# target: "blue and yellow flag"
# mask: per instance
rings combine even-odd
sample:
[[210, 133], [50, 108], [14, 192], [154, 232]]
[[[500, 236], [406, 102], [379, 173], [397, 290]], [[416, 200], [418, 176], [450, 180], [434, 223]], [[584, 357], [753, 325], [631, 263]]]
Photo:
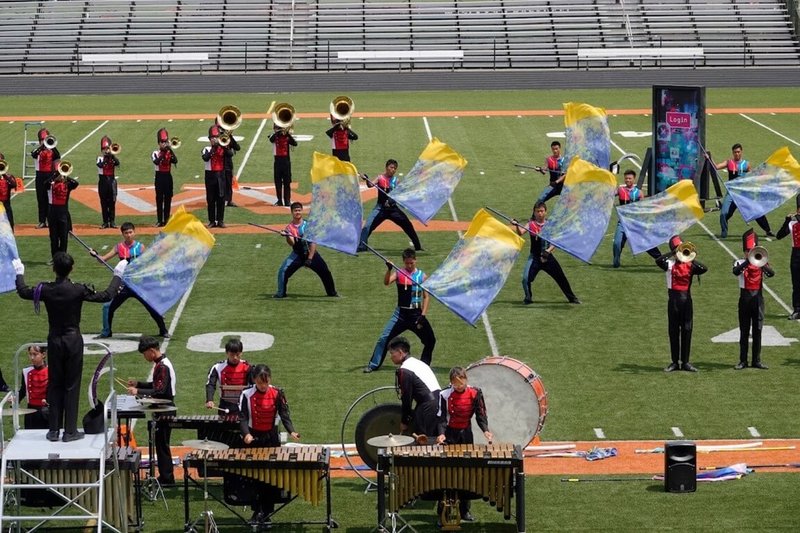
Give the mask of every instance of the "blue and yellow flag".
[[613, 173], [575, 157], [570, 163], [565, 177], [563, 189], [542, 230], [540, 237], [579, 259], [586, 262], [590, 260], [605, 235], [613, 208], [616, 180]]
[[181, 299], [193, 284], [211, 252], [215, 242], [214, 237], [196, 217], [188, 212], [181, 206], [170, 218], [167, 224], [153, 243], [137, 258], [129, 263], [123, 274], [124, 283], [162, 315]]
[[15, 270], [12, 264], [12, 260], [19, 258], [18, 252], [13, 231], [10, 225], [4, 206], [0, 203], [0, 293], [3, 293], [15, 290], [15, 283], [16, 275]]
[[697, 192], [691, 180], [681, 180], [663, 192], [640, 201], [616, 207], [618, 216], [634, 254], [646, 251], [668, 241], [670, 237], [681, 233], [702, 219], [704, 215]]
[[568, 162], [576, 156], [603, 169], [608, 169], [611, 161], [611, 146], [610, 133], [605, 109], [596, 107], [583, 103], [563, 103], [565, 114], [565, 126], [566, 140], [565, 157]]
[[800, 189], [800, 166], [787, 147], [783, 147], [774, 152], [766, 161], [742, 177], [727, 182], [726, 187], [743, 217], [747, 223], [769, 213], [797, 194]]
[[462, 178], [467, 162], [463, 157], [437, 138], [433, 138], [429, 143], [411, 170], [393, 191], [389, 195], [393, 200], [406, 209], [425, 225], [447, 201]]
[[333, 156], [315, 152], [311, 171], [312, 185], [312, 200], [305, 237], [309, 241], [352, 255], [356, 255], [360, 239], [362, 220], [362, 210], [357, 172], [355, 166], [348, 162], [344, 162]]
[[432, 275], [422, 284], [423, 288], [462, 319], [473, 325], [502, 288], [525, 241], [505, 224], [492, 217], [486, 210], [480, 209], [473, 219], [466, 234], [456, 244], [448, 256]]

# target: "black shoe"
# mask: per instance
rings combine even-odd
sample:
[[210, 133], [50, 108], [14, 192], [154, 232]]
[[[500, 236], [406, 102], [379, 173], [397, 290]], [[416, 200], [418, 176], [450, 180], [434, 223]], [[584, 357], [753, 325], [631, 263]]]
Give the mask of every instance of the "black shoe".
[[800, 311], [795, 311], [787, 318], [790, 320], [796, 320], [800, 319]]
[[108, 225], [109, 228], [115, 229], [118, 227], [114, 224], [116, 223], [114, 223], [113, 222]]
[[59, 440], [59, 430], [52, 430], [47, 432], [46, 437], [48, 441], [55, 442]]
[[160, 332], [157, 336], [167, 339], [171, 338], [171, 335], [167, 332]]
[[532, 299], [526, 299], [528, 298], [524, 299], [522, 303], [525, 305], [529, 305], [532, 304]]
[[767, 237], [775, 237], [775, 234], [771, 231], [767, 231], [766, 234]]
[[101, 333], [96, 336], [95, 338], [98, 339], [104, 339], [111, 338], [113, 335], [112, 331], [107, 334], [105, 334], [101, 332]]
[[277, 299], [282, 299], [287, 297], [284, 295], [274, 294], [272, 297], [272, 298]]
[[208, 228], [212, 228], [217, 227], [217, 223], [215, 222], [210, 222], [207, 226]]
[[748, 365], [744, 362], [740, 362], [734, 367], [736, 371], [737, 370], [741, 370], [746, 368], [747, 366]]
[[769, 367], [763, 363], [759, 361], [760, 362], [754, 362], [752, 365], [753, 368], [762, 369], [767, 370]]
[[42, 229], [47, 227], [47, 224], [42, 222], [43, 223], [39, 223], [36, 227], [36, 229]]
[[687, 362], [688, 363], [683, 363], [682, 368], [682, 370], [690, 372], [698, 372], [697, 368], [691, 364]]
[[576, 297], [574, 297], [568, 300], [570, 304], [581, 304], [581, 301]]
[[364, 367], [363, 372], [364, 373], [371, 373], [375, 371], [377, 369], [368, 365]]
[[425, 250], [424, 248], [420, 247], [419, 248], [415, 248], [415, 251], [420, 252], [424, 252]]
[[467, 512], [461, 515], [461, 521], [468, 522], [472, 522], [476, 521], [475, 517], [468, 511]]
[[235, 208], [239, 207], [238, 205], [231, 201], [226, 204], [227, 207], [231, 207]]
[[679, 367], [677, 363], [672, 363], [663, 370], [666, 372], [671, 372], [675, 371], [679, 369]]
[[216, 227], [221, 228], [225, 228], [227, 227], [224, 222], [220, 222], [216, 224]]
[[281, 201], [277, 201], [272, 205], [277, 206], [284, 206], [284, 205]]
[[110, 226], [107, 223], [103, 223], [103, 224], [99, 226], [99, 229], [106, 229]]
[[67, 433], [65, 432], [62, 438], [62, 442], [70, 442], [80, 440], [86, 436], [82, 431], [77, 431], [73, 433]]

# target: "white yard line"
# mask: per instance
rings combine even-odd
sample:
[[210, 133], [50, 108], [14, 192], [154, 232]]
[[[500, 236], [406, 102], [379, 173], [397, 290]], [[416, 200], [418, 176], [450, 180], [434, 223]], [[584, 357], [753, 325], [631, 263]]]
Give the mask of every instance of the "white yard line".
[[800, 147], [800, 143], [771, 128], [760, 122], [743, 113], [739, 113], [740, 116], [769, 131], [790, 142]]

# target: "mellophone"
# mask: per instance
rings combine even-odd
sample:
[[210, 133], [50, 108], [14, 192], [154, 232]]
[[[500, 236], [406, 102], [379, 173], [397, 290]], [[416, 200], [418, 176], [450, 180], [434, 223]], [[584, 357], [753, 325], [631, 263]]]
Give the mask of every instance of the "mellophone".
[[457, 491], [482, 498], [504, 513], [505, 520], [511, 518], [511, 497], [516, 494], [516, 519], [519, 532], [525, 530], [523, 457], [521, 447], [513, 444], [481, 445], [470, 445], [428, 446], [407, 446], [382, 449], [378, 451], [378, 522], [383, 522], [386, 509], [385, 492], [385, 475], [390, 475], [388, 512], [395, 513], [418, 497], [427, 493], [445, 491]]
[[[83, 484], [96, 482], [99, 477], [99, 465], [97, 460], [22, 460], [19, 467], [28, 473], [21, 482], [31, 485], [31, 489], [20, 489], [20, 501], [25, 505], [35, 507], [49, 506], [60, 507], [66, 503], [65, 498], [75, 500], [77, 504], [94, 513], [98, 512], [96, 490], [88, 490], [84, 487], [63, 487], [56, 490], [60, 495], [45, 489], [49, 484]], [[139, 470], [142, 454], [134, 448], [121, 447], [116, 450], [119, 469], [119, 478], [110, 472], [113, 468], [112, 458], [107, 459], [105, 467], [106, 476], [103, 483], [103, 517], [106, 522], [119, 530], [123, 530], [121, 515], [127, 518], [127, 528], [138, 531], [142, 530], [142, 514]]]
[[[330, 527], [335, 523], [331, 517], [330, 484], [330, 449], [322, 446], [300, 446], [296, 447], [234, 448], [219, 451], [197, 450], [186, 455], [183, 462], [184, 469], [195, 468], [200, 476], [204, 469], [245, 477], [280, 489], [290, 494], [292, 500], [299, 496], [316, 507], [323, 497], [323, 480], [325, 480], [324, 494], [327, 507], [327, 519], [325, 523]], [[185, 499], [187, 524], [189, 519], [188, 498], [189, 474], [185, 478]]]

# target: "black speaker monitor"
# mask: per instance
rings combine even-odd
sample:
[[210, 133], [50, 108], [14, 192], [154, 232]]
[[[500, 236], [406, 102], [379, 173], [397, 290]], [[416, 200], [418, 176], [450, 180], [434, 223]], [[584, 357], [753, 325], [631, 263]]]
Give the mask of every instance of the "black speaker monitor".
[[694, 442], [688, 441], [669, 441], [665, 443], [665, 490], [668, 492], [676, 492], [680, 493], [696, 491], [696, 446]]

